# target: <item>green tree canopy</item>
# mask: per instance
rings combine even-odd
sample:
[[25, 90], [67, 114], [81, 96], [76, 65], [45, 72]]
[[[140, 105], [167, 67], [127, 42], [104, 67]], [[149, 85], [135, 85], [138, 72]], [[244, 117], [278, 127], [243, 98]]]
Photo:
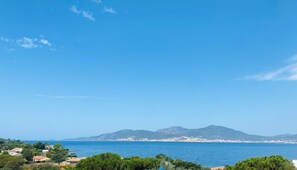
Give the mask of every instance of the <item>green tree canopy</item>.
[[34, 148], [42, 150], [45, 149], [46, 145], [46, 143], [38, 142], [34, 144], [33, 145]]
[[123, 158], [119, 155], [111, 153], [105, 153], [97, 155], [96, 155], [80, 161], [75, 167], [79, 170], [157, 170], [161, 168], [159, 167], [162, 167], [167, 170], [205, 170], [209, 168], [204, 168], [200, 165], [195, 163], [178, 160], [173, 160], [173, 159], [162, 154], [158, 155], [154, 158], [143, 158], [136, 156], [127, 158]]
[[296, 170], [296, 169], [291, 161], [288, 160], [281, 156], [269, 156], [267, 157], [253, 158], [238, 162], [233, 166], [228, 166], [227, 165], [226, 170]]
[[77, 155], [75, 153], [71, 153], [66, 156], [68, 157], [75, 157], [76, 159]]
[[94, 156], [88, 158], [80, 161], [76, 166], [77, 169], [80, 170], [123, 170], [128, 168], [127, 164], [125, 164], [121, 157], [119, 155], [111, 153], [103, 153], [105, 154], [101, 154]]
[[203, 169], [201, 165], [191, 162], [189, 162], [181, 160], [177, 159], [179, 160], [175, 160], [173, 163], [173, 166], [174, 164], [176, 168], [183, 168], [189, 170], [199, 170]]
[[124, 159], [125, 164], [127, 164], [130, 169], [137, 170], [144, 170], [157, 169], [161, 166], [160, 165], [161, 160], [156, 158], [146, 158], [134, 157], [130, 157], [132, 158], [128, 158]]
[[58, 144], [57, 144], [53, 146], [54, 147], [50, 149], [47, 155], [47, 157], [48, 157], [52, 160], [57, 163], [61, 163], [62, 161], [66, 160], [69, 150], [62, 147], [62, 145]]
[[5, 143], [5, 139], [0, 138], [0, 145], [4, 144]]
[[24, 159], [26, 159], [28, 161], [32, 161], [32, 159], [34, 155], [33, 151], [31, 149], [25, 148], [24, 148], [21, 153]]
[[7, 154], [0, 154], [0, 169], [6, 169], [19, 170], [21, 165], [22, 166], [25, 162], [24, 159], [21, 157], [12, 156]]
[[26, 144], [25, 143], [20, 141], [21, 140], [16, 140], [4, 139], [0, 139], [0, 150], [9, 150], [14, 148], [19, 147], [23, 148]]

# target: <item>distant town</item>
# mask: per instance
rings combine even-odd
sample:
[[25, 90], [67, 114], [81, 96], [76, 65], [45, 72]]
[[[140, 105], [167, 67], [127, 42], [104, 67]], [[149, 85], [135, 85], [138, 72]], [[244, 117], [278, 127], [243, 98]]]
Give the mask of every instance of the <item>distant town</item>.
[[234, 140], [216, 139], [208, 139], [192, 137], [182, 136], [183, 137], [179, 137], [160, 139], [149, 139], [145, 138], [141, 139], [134, 139], [133, 137], [117, 139], [113, 141], [126, 141], [145, 142], [193, 142], [210, 143], [269, 143], [288, 144], [297, 144], [297, 141], [295, 140], [258, 140], [260, 141], [254, 140]]

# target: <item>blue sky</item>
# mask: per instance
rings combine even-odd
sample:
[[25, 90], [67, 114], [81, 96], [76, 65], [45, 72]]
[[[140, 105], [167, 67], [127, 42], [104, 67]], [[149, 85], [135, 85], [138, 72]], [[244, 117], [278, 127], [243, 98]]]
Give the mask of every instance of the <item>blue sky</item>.
[[0, 8], [0, 137], [23, 139], [61, 139], [70, 137], [89, 136], [124, 129], [145, 129], [152, 130], [177, 125], [189, 128], [198, 128], [213, 124], [225, 126], [244, 131], [248, 133], [263, 135], [272, 135], [286, 133], [297, 134], [296, 120], [297, 102], [297, 1], [293, 0], [284, 1], [276, 0], [246, 0], [242, 1], [232, 0], [223, 1], [195, 0], [146, 1], [132, 0], [76, 0], [71, 1], [51, 0], [29, 0], [22, 2], [15, 0], [1, 0]]

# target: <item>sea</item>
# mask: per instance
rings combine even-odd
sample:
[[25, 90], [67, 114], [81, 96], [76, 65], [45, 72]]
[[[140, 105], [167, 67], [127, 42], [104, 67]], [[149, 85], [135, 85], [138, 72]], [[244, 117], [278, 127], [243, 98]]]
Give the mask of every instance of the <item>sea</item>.
[[154, 157], [158, 154], [162, 153], [175, 159], [180, 159], [195, 162], [207, 167], [211, 167], [228, 165], [232, 165], [239, 161], [254, 157], [259, 157], [273, 155], [281, 155], [290, 160], [297, 160], [297, 144], [282, 144], [260, 143], [200, 143], [178, 142], [112, 142], [90, 141], [46, 141], [50, 144], [62, 144], [66, 148], [70, 149], [70, 151], [76, 153], [80, 157], [85, 157], [107, 152], [117, 153], [124, 157], [136, 156], [147, 157]]

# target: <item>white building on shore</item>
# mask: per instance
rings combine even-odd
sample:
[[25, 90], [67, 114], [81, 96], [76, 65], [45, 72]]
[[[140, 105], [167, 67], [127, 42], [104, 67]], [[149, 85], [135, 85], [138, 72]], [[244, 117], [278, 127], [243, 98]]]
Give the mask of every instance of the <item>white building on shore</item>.
[[295, 167], [297, 168], [297, 160], [294, 160], [292, 161]]

